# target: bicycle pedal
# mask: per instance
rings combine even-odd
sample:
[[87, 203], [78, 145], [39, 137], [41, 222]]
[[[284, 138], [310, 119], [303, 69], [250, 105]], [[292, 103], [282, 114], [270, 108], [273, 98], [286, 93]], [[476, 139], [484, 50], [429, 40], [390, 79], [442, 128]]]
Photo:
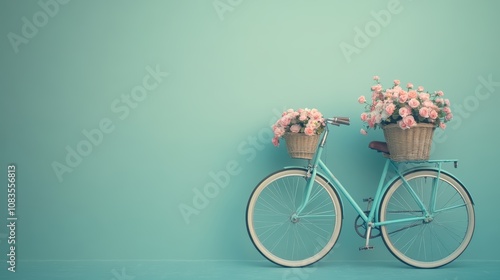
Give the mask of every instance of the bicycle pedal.
[[374, 246], [361, 246], [363, 247], [359, 247], [360, 252], [361, 251], [366, 250], [373, 250], [374, 248]]

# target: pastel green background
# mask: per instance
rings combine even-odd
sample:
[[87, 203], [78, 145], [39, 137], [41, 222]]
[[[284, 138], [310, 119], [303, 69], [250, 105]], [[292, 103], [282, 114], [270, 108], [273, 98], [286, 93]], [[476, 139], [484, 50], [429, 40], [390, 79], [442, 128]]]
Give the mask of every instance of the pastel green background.
[[[270, 141], [270, 125], [285, 108], [316, 107], [326, 116], [351, 116], [352, 126], [335, 128], [328, 144], [326, 161], [359, 202], [372, 194], [384, 159], [366, 147], [370, 140], [382, 140], [382, 131], [371, 131], [367, 137], [359, 134], [362, 106], [356, 102], [360, 95], [369, 95], [373, 75], [379, 75], [384, 86], [391, 86], [393, 78], [423, 86], [429, 91], [443, 90], [452, 103], [456, 115], [447, 130], [436, 136], [432, 158], [460, 158], [459, 168], [450, 171], [462, 178], [475, 199], [477, 220], [475, 237], [462, 259], [499, 260], [497, 238], [499, 227], [494, 218], [500, 194], [497, 177], [498, 171], [497, 105], [500, 100], [499, 1], [334, 1], [326, 0], [304, 1], [227, 0], [211, 1], [73, 1], [57, 6], [58, 10], [27, 42], [19, 45], [17, 54], [7, 35], [11, 32], [21, 36], [25, 17], [32, 22], [35, 14], [43, 10], [37, 1], [0, 1], [0, 83], [2, 87], [0, 101], [0, 154], [4, 186], [0, 192], [0, 221], [6, 222], [6, 166], [13, 162], [17, 167], [18, 260], [115, 260], [120, 259], [217, 260], [262, 260], [247, 236], [244, 219], [247, 199], [260, 179], [283, 166], [303, 163], [289, 158], [284, 147], [274, 148]], [[363, 242], [353, 231], [354, 211], [346, 206], [343, 231], [336, 247], [327, 258], [342, 260], [393, 260], [380, 239], [374, 240], [375, 251], [358, 252]], [[112, 128], [70, 172], [64, 173], [60, 182], [53, 169], [53, 162], [65, 163], [68, 145], [72, 150], [87, 139], [82, 132], [95, 130], [103, 120]], [[125, 116], [122, 95], [129, 95], [149, 74], [147, 67], [170, 73], [133, 108]], [[202, 207], [195, 208], [198, 194], [213, 185], [225, 173], [229, 174]], [[6, 260], [6, 226], [0, 228], [0, 260]], [[374, 17], [389, 6], [398, 11], [379, 24]], [[356, 37], [356, 29], [365, 30], [367, 25], [372, 35], [364, 41]], [[350, 56], [343, 53], [341, 46], [348, 44], [357, 49]], [[193, 214], [185, 219], [179, 209], [193, 206]]]

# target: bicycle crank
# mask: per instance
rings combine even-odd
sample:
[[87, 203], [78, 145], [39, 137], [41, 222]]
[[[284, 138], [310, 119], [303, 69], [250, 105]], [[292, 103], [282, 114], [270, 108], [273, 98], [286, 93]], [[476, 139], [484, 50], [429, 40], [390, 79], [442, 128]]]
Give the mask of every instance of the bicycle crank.
[[[366, 239], [367, 235], [367, 225], [361, 217], [359, 214], [355, 220], [354, 225], [356, 233], [362, 238]], [[372, 228], [370, 234], [370, 239], [376, 238], [381, 236], [380, 229], [378, 228]], [[369, 214], [369, 211], [365, 211], [365, 214]]]

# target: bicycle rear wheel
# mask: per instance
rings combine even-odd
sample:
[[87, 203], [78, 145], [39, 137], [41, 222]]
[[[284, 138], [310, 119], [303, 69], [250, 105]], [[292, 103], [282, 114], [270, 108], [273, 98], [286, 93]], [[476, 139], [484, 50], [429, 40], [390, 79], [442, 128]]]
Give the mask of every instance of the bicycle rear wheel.
[[342, 222], [342, 208], [337, 193], [325, 179], [317, 175], [311, 189], [309, 202], [301, 213], [296, 212], [303, 201], [307, 182], [306, 177], [307, 171], [303, 169], [286, 169], [270, 175], [257, 185], [250, 198], [247, 207], [246, 219], [249, 236], [258, 251], [269, 260], [277, 264], [288, 267], [303, 267], [318, 261], [326, 255], [333, 247], [339, 236]]
[[[403, 262], [411, 266], [421, 268], [435, 268], [448, 264], [457, 258], [467, 247], [471, 240], [475, 225], [475, 219], [472, 199], [460, 182], [450, 175], [442, 172], [438, 174], [436, 170], [417, 170], [404, 175], [407, 185], [400, 179], [393, 182], [384, 195], [380, 210], [380, 222], [409, 218], [424, 218], [419, 220], [393, 223], [382, 226], [381, 231], [384, 242], [393, 255]], [[424, 212], [417, 201], [417, 197], [428, 211], [428, 216]]]

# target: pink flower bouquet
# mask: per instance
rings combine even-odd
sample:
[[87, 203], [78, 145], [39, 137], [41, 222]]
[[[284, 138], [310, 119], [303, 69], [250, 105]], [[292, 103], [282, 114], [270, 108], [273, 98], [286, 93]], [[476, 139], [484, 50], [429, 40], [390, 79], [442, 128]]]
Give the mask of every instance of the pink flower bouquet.
[[[366, 123], [366, 129], [372, 128], [375, 129], [384, 125], [391, 124], [398, 124], [401, 129], [410, 129], [419, 123], [425, 123], [432, 124], [445, 130], [446, 124], [453, 116], [450, 107], [449, 99], [445, 99], [442, 91], [435, 91], [434, 93], [424, 92], [424, 88], [420, 86], [415, 89], [412, 83], [408, 83], [405, 91], [400, 85], [400, 80], [394, 80], [394, 84], [392, 88], [384, 89], [379, 82], [379, 76], [372, 77], [377, 83], [371, 87], [372, 94], [371, 103], [368, 103], [364, 96], [358, 97], [358, 102], [365, 105], [365, 111], [361, 115], [361, 120]], [[367, 133], [365, 129], [361, 129], [362, 135]]]
[[298, 109], [297, 111], [290, 109], [282, 113], [282, 117], [278, 120], [276, 122], [272, 127], [274, 134], [274, 139], [273, 137], [272, 142], [275, 146], [279, 146], [279, 139], [284, 136], [285, 132], [296, 133], [303, 133], [310, 136], [315, 135], [320, 135], [323, 131], [325, 127], [325, 121], [322, 114], [316, 109], [310, 109], [306, 108], [304, 109]]

